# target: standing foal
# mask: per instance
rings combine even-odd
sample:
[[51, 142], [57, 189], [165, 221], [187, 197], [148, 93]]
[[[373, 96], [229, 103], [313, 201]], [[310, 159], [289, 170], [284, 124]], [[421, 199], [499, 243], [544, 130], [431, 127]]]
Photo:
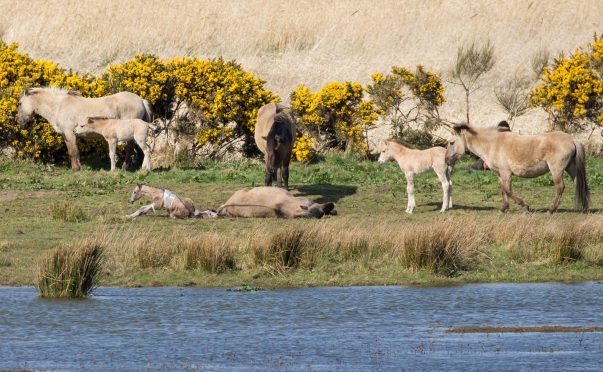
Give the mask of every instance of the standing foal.
[[384, 141], [386, 147], [381, 153], [378, 161], [383, 164], [390, 160], [395, 160], [404, 174], [407, 182], [408, 205], [405, 212], [411, 214], [416, 206], [414, 190], [414, 175], [426, 172], [432, 169], [437, 175], [441, 183], [443, 192], [442, 212], [452, 208], [452, 201], [451, 197], [452, 189], [451, 172], [452, 168], [445, 163], [446, 149], [442, 147], [435, 147], [424, 150], [418, 150], [407, 147], [402, 144], [392, 140]]

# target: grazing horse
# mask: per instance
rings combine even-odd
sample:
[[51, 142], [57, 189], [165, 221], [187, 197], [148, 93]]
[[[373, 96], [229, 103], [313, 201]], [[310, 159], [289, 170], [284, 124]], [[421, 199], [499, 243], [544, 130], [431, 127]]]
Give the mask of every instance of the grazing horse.
[[[89, 117], [108, 117], [126, 119], [140, 119], [151, 122], [151, 109], [148, 101], [143, 99], [137, 95], [129, 92], [122, 92], [107, 96], [95, 98], [84, 98], [76, 91], [53, 88], [27, 88], [20, 98], [17, 121], [19, 125], [23, 125], [30, 121], [34, 114], [40, 115], [50, 123], [56, 132], [64, 136], [71, 162], [71, 168], [75, 171], [80, 171], [80, 162], [75, 131], [76, 125], [87, 123]], [[128, 145], [127, 153], [131, 152], [133, 146], [131, 141]], [[127, 169], [127, 156], [123, 167]]]
[[406, 213], [411, 214], [416, 206], [414, 190], [414, 175], [426, 172], [433, 169], [441, 183], [443, 194], [441, 213], [452, 207], [452, 188], [451, 173], [452, 167], [446, 164], [445, 159], [446, 149], [442, 147], [434, 147], [424, 150], [419, 150], [413, 149], [393, 140], [385, 140], [385, 149], [382, 151], [378, 160], [382, 164], [391, 160], [395, 160], [404, 174], [407, 182], [407, 189], [408, 199]]
[[538, 135], [525, 136], [506, 131], [501, 131], [494, 129], [476, 129], [464, 124], [453, 126], [454, 134], [449, 143], [446, 154], [447, 163], [452, 164], [460, 156], [468, 150], [483, 159], [486, 166], [497, 173], [500, 181], [503, 201], [502, 208], [503, 213], [509, 208], [509, 196], [526, 211], [530, 209], [521, 198], [512, 193], [511, 180], [512, 176], [531, 178], [540, 176], [550, 171], [556, 191], [556, 195], [548, 213], [554, 213], [558, 208], [561, 196], [564, 190], [563, 171], [567, 172], [576, 184], [575, 199], [576, 209], [586, 212], [589, 207], [589, 191], [587, 183], [585, 165], [585, 154], [583, 145], [567, 133], [557, 131]]
[[116, 157], [116, 150], [118, 142], [133, 140], [137, 143], [144, 153], [144, 159], [142, 165], [143, 169], [151, 170], [150, 150], [147, 141], [148, 132], [149, 128], [156, 130], [155, 126], [140, 119], [116, 119], [94, 117], [88, 118], [87, 123], [78, 124], [74, 132], [79, 135], [90, 133], [101, 134], [108, 144], [111, 167], [111, 171], [115, 171]]
[[215, 212], [211, 211], [198, 211], [190, 198], [181, 198], [170, 190], [139, 184], [134, 189], [128, 201], [130, 204], [144, 196], [150, 198], [153, 202], [150, 204], [142, 207], [137, 211], [127, 216], [130, 220], [142, 215], [144, 215], [151, 211], [166, 209], [169, 213], [169, 217], [174, 218], [201, 218], [216, 217]]
[[275, 103], [269, 103], [259, 109], [254, 135], [256, 144], [265, 157], [266, 170], [265, 183], [266, 186], [271, 186], [272, 182], [276, 180], [278, 186], [288, 189], [289, 167], [293, 147], [296, 137], [296, 128], [294, 120], [291, 114], [290, 109]]
[[263, 186], [250, 189], [243, 189], [235, 192], [217, 211], [218, 216], [231, 217], [260, 217], [293, 218], [321, 218], [325, 215], [336, 215], [335, 203], [327, 203], [323, 204], [313, 203], [306, 199], [296, 197], [283, 189]]

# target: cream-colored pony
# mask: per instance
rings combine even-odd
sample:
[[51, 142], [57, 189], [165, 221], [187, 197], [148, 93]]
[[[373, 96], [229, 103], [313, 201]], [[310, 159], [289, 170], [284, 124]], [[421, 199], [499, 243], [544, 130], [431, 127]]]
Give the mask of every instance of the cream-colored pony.
[[451, 167], [447, 165], [445, 161], [446, 149], [442, 147], [434, 147], [424, 150], [413, 149], [393, 140], [385, 140], [385, 148], [381, 153], [378, 161], [383, 164], [391, 160], [395, 160], [404, 174], [407, 182], [407, 189], [408, 199], [406, 213], [412, 213], [416, 205], [415, 199], [414, 180], [414, 175], [433, 170], [436, 174], [441, 184], [443, 192], [443, 197], [441, 213], [452, 207], [452, 192]]
[[[151, 109], [148, 101], [143, 99], [137, 95], [129, 92], [121, 92], [107, 96], [95, 98], [84, 98], [76, 91], [53, 88], [27, 88], [20, 98], [17, 121], [19, 125], [23, 125], [31, 120], [34, 114], [40, 115], [50, 123], [56, 132], [64, 136], [71, 162], [71, 168], [75, 171], [80, 170], [79, 152], [77, 146], [75, 129], [77, 125], [87, 123], [89, 117], [107, 117], [125, 119], [132, 119], [136, 118], [151, 122]], [[127, 153], [131, 152], [132, 146], [130, 142]], [[124, 162], [124, 167], [127, 167], [127, 162]]]
[[526, 211], [530, 211], [528, 205], [519, 197], [512, 193], [511, 180], [513, 176], [528, 178], [538, 177], [550, 171], [556, 191], [556, 195], [548, 213], [554, 213], [559, 205], [561, 196], [565, 187], [563, 179], [564, 170], [568, 173], [576, 185], [575, 204], [577, 209], [586, 212], [589, 207], [589, 191], [587, 183], [585, 165], [585, 154], [583, 145], [569, 134], [557, 131], [538, 135], [521, 135], [506, 131], [500, 131], [496, 129], [478, 129], [465, 125], [456, 125], [454, 129], [454, 134], [448, 145], [446, 157], [448, 163], [453, 164], [457, 157], [469, 151], [483, 159], [485, 166], [496, 172], [499, 178], [503, 197], [502, 211], [506, 211], [509, 207], [508, 197], [512, 199]]
[[76, 134], [81, 135], [89, 133], [95, 133], [101, 135], [106, 141], [108, 145], [111, 167], [111, 171], [115, 171], [116, 167], [116, 150], [118, 142], [125, 142], [130, 140], [134, 140], [142, 150], [144, 154], [144, 159], [142, 165], [143, 169], [151, 170], [151, 158], [150, 149], [147, 143], [148, 129], [156, 130], [155, 126], [140, 119], [115, 119], [94, 117], [88, 119], [87, 123], [78, 125], [75, 130]]

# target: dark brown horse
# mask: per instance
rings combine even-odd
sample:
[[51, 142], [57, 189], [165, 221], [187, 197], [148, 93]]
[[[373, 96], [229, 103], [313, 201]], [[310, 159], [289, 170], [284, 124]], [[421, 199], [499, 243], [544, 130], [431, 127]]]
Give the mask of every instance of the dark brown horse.
[[275, 103], [269, 103], [258, 110], [258, 117], [255, 129], [255, 140], [258, 147], [265, 157], [266, 168], [265, 185], [270, 187], [275, 180], [278, 186], [288, 189], [289, 167], [293, 147], [296, 137], [296, 128], [294, 120], [290, 113], [290, 109]]

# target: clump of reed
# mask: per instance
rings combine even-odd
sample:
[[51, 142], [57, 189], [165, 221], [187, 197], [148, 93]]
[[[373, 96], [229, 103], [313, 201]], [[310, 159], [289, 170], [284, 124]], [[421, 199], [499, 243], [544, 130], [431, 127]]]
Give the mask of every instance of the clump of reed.
[[508, 248], [511, 258], [518, 262], [533, 262], [547, 264], [557, 264], [570, 263], [582, 260], [598, 265], [603, 264], [603, 227], [598, 220], [588, 217], [580, 221], [564, 222], [555, 219], [537, 220], [533, 217], [515, 220], [509, 227], [509, 231], [499, 233], [498, 239]]
[[201, 235], [187, 238], [177, 243], [184, 252], [185, 258], [185, 268], [189, 270], [200, 268], [205, 271], [216, 274], [236, 269], [235, 252], [235, 243], [232, 239], [221, 236], [215, 233], [209, 233]]
[[307, 245], [308, 233], [305, 229], [297, 227], [290, 227], [277, 230], [271, 234], [269, 238], [265, 239], [260, 239], [260, 241], [250, 245], [250, 253], [253, 264], [263, 268], [272, 273], [282, 273], [288, 270], [296, 268], [300, 265], [304, 251], [308, 249]]
[[70, 202], [62, 202], [58, 203], [54, 203], [50, 205], [49, 210], [53, 219], [61, 220], [65, 222], [84, 222], [89, 220], [89, 216], [85, 212], [80, 206], [74, 203]]
[[451, 219], [437, 224], [429, 224], [425, 226], [416, 226], [401, 233], [398, 238], [399, 249], [398, 258], [402, 266], [414, 270], [427, 269], [434, 273], [449, 275], [457, 275], [460, 271], [469, 269], [480, 242], [475, 230], [466, 226], [462, 226]]
[[71, 246], [65, 246], [59, 247], [48, 253], [43, 256], [39, 265], [37, 280], [37, 286], [40, 296], [46, 298], [82, 298], [88, 296], [97, 285], [102, 269], [104, 257], [104, 248], [99, 244], [92, 241], [85, 241], [79, 244], [76, 243]]

